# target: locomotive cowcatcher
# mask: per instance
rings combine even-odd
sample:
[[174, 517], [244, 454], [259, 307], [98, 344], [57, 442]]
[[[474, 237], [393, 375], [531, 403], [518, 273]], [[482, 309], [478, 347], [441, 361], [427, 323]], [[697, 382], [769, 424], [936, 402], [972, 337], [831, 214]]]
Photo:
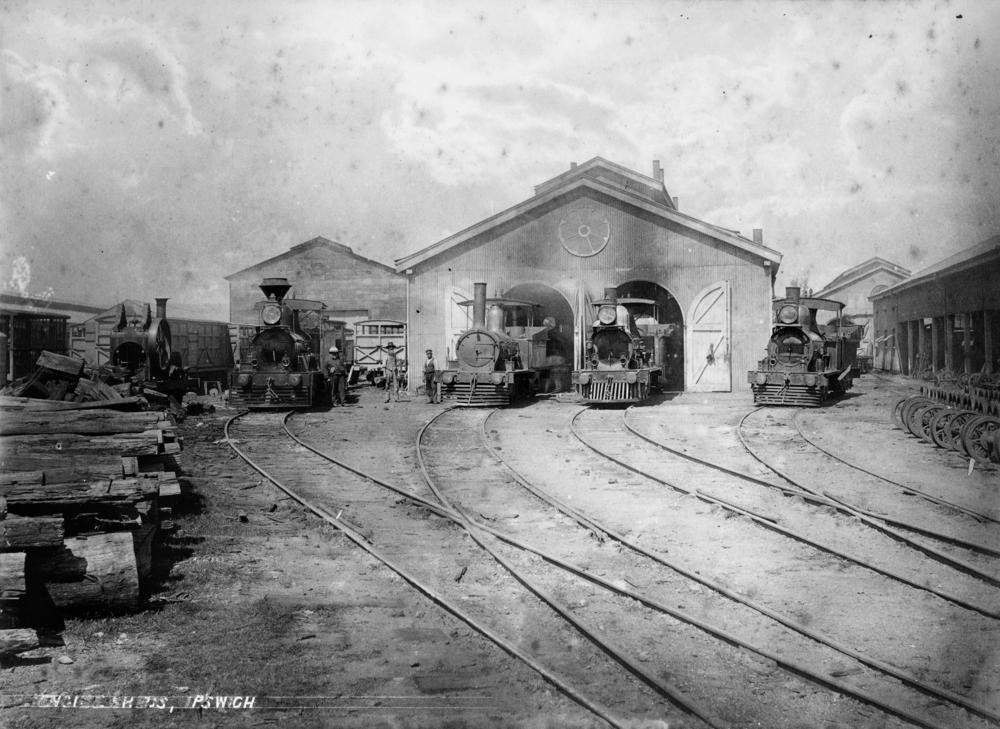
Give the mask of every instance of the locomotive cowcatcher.
[[585, 346], [584, 366], [572, 373], [572, 382], [585, 404], [618, 404], [638, 402], [647, 398], [653, 388], [657, 387], [662, 370], [656, 359], [656, 342], [659, 337], [669, 334], [674, 325], [647, 324], [640, 328], [637, 324], [634, 312], [640, 309], [655, 310], [656, 303], [653, 299], [618, 298], [616, 288], [605, 288], [604, 299], [594, 302], [597, 318], [593, 324]]
[[511, 299], [495, 298], [487, 299], [485, 283], [474, 283], [474, 300], [459, 303], [473, 308], [473, 326], [460, 334], [455, 346], [456, 359], [441, 374], [442, 396], [453, 399], [458, 406], [493, 406], [508, 405], [517, 397], [529, 396], [540, 389], [542, 377], [547, 377], [549, 369], [548, 347], [550, 326], [534, 324], [539, 304]]
[[842, 394], [852, 387], [851, 371], [856, 357], [857, 343], [837, 334], [824, 336], [817, 322], [817, 311], [836, 311], [838, 321], [842, 320], [843, 304], [834, 300], [802, 297], [800, 287], [786, 287], [786, 298], [773, 301], [773, 324], [772, 333], [767, 345], [767, 356], [759, 362], [758, 369], [747, 374], [757, 404], [776, 405], [818, 406], [829, 397]]
[[251, 410], [303, 408], [321, 404], [326, 394], [325, 379], [320, 367], [319, 343], [311, 341], [299, 325], [299, 311], [284, 300], [291, 286], [285, 278], [266, 278], [260, 286], [266, 299], [256, 304], [261, 322], [250, 341], [248, 355], [231, 374], [230, 389], [230, 404], [234, 407], [244, 407]]

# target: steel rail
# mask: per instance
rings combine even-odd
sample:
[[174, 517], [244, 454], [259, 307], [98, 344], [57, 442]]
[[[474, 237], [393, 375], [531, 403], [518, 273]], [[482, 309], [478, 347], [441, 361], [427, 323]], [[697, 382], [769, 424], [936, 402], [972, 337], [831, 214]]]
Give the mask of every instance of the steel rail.
[[[743, 447], [750, 455], [767, 468], [797, 488], [815, 497], [823, 497], [830, 500], [832, 507], [855, 517], [868, 526], [924, 554], [959, 571], [974, 577], [994, 586], [1000, 586], [1000, 577], [983, 571], [975, 566], [932, 547], [917, 542], [895, 528], [883, 523], [885, 517], [872, 517], [847, 501], [833, 498], [828, 492], [820, 493], [806, 486], [766, 461], [751, 448], [744, 437], [742, 431], [745, 420], [762, 408], [756, 408], [744, 415], [737, 427], [737, 435]], [[934, 533], [936, 538], [973, 550], [983, 550], [987, 547], [955, 538], [947, 537]], [[926, 534], [930, 533], [923, 528], [914, 530]]]
[[[608, 709], [591, 700], [551, 672], [529, 655], [457, 606], [413, 575], [404, 568], [367, 541], [365, 537], [338, 517], [331, 514], [322, 507], [307, 499], [273, 476], [236, 446], [229, 434], [230, 425], [246, 412], [233, 415], [224, 425], [224, 435], [232, 450], [252, 468], [266, 478], [278, 488], [304, 507], [338, 529], [356, 545], [397, 574], [419, 592], [488, 639], [510, 655], [520, 660], [577, 703], [612, 726], [622, 729], [627, 729], [627, 724], [613, 717]], [[291, 410], [282, 417], [282, 427], [292, 415]]]
[[445, 415], [448, 409], [438, 413], [420, 428], [416, 437], [416, 453], [419, 466], [425, 481], [440, 503], [457, 515], [461, 525], [482, 550], [491, 556], [521, 584], [589, 640], [629, 672], [686, 712], [696, 717], [715, 729], [724, 729], [727, 725], [698, 703], [686, 696], [676, 687], [664, 681], [641, 666], [627, 655], [625, 651], [587, 626], [549, 592], [531, 581], [517, 568], [495, 550], [486, 544], [481, 535], [482, 528], [477, 523], [473, 523], [465, 513], [449, 501], [431, 477], [422, 453], [422, 440], [428, 428], [439, 418]]
[[1000, 524], [1000, 518], [960, 505], [926, 492], [918, 488], [900, 483], [880, 474], [876, 473], [849, 461], [819, 445], [804, 433], [799, 422], [800, 413], [796, 412], [793, 416], [793, 422], [799, 435], [814, 448], [851, 468], [893, 485], [908, 493], [913, 493], [936, 504], [962, 512], [980, 521], [985, 521]]
[[[649, 559], [668, 568], [689, 579], [701, 584], [735, 602], [764, 615], [787, 628], [889, 676], [927, 695], [954, 703], [981, 717], [1000, 724], [1000, 714], [965, 697], [945, 689], [938, 688], [889, 664], [859, 652], [848, 645], [800, 623], [758, 602], [737, 593], [720, 583], [684, 567], [660, 553], [649, 550], [601, 521], [586, 514], [534, 485], [499, 452], [489, 444], [486, 432], [486, 423], [497, 411], [493, 411], [481, 422], [480, 435], [486, 449], [508, 469], [522, 487], [566, 515], [591, 529], [598, 529], [605, 535]], [[686, 613], [667, 607], [667, 611], [675, 618], [689, 622]], [[756, 647], [740, 642], [741, 647], [757, 652]], [[588, 579], [595, 579], [585, 571], [581, 575]], [[528, 547], [544, 558], [549, 559], [544, 554]]]
[[[590, 531], [596, 529], [652, 560], [770, 618], [796, 632], [894, 678], [920, 692], [963, 708], [976, 715], [1000, 725], [1000, 714], [961, 695], [936, 687], [886, 663], [864, 655], [845, 644], [800, 624], [761, 604], [742, 596], [723, 585], [689, 570], [657, 553], [650, 551], [609, 527], [533, 486], [515, 468], [484, 440], [484, 445], [529, 491], [551, 504]], [[659, 602], [643, 594], [595, 575], [584, 568], [564, 560], [493, 527], [470, 519], [478, 528], [511, 545], [529, 552], [586, 580], [699, 628], [713, 636], [767, 658], [790, 671], [890, 713], [893, 707], [884, 708], [879, 701], [845, 685], [794, 663], [782, 656], [761, 648], [681, 610]], [[341, 468], [369, 480], [458, 525], [462, 525], [459, 515], [449, 507], [429, 500], [407, 489], [388, 482], [315, 447], [297, 436], [287, 428], [287, 417], [283, 427], [287, 435], [300, 445]], [[497, 411], [493, 411], [481, 422], [480, 433], [485, 439], [485, 422]]]
[[576, 419], [589, 409], [583, 408], [570, 420], [570, 429], [581, 443], [600, 455], [637, 474], [673, 489], [685, 495], [691, 495], [731, 512], [741, 514], [761, 526], [865, 568], [914, 588], [931, 593], [956, 605], [995, 619], [1000, 619], [1000, 612], [977, 605], [947, 591], [936, 589], [913, 580], [819, 542], [800, 532], [780, 525], [773, 517], [763, 516], [731, 503], [699, 489], [688, 489], [649, 473], [606, 452], [584, 439], [576, 427]]
[[[722, 465], [684, 452], [671, 447], [636, 428], [628, 419], [629, 408], [623, 415], [623, 422], [626, 428], [640, 438], [676, 456], [762, 486], [778, 490], [787, 496], [797, 496], [812, 504], [833, 508], [848, 515], [855, 516], [859, 513], [871, 519], [876, 519], [887, 524], [923, 534], [932, 538], [977, 552], [994, 556], [1000, 556], [1000, 550], [975, 542], [971, 542], [952, 535], [947, 535], [884, 515], [878, 515], [856, 506], [822, 495], [814, 491], [806, 490], [792, 480], [793, 489]], [[960, 511], [964, 511], [974, 518], [978, 518], [978, 514], [967, 510], [962, 507], [955, 507]]]

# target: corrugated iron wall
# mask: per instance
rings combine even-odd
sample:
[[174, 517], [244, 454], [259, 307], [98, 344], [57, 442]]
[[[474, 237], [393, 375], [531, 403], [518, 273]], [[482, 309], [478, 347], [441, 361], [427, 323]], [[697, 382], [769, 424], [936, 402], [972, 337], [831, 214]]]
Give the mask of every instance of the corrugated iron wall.
[[[771, 273], [756, 256], [685, 228], [633, 209], [619, 202], [587, 195], [563, 202], [534, 218], [525, 218], [494, 232], [493, 237], [469, 241], [415, 268], [409, 278], [409, 344], [411, 352], [430, 348], [443, 355], [447, 348], [444, 320], [447, 293], [456, 287], [471, 296], [473, 282], [486, 281], [489, 296], [499, 295], [518, 283], [544, 283], [562, 293], [578, 318], [578, 291], [582, 285], [593, 300], [599, 298], [604, 288], [632, 281], [653, 281], [668, 290], [678, 302], [685, 320], [697, 294], [712, 283], [729, 280], [731, 292], [731, 346], [729, 352], [734, 390], [748, 390], [746, 371], [754, 369], [765, 348], [770, 329]], [[610, 241], [600, 253], [586, 258], [568, 254], [559, 239], [559, 225], [566, 215], [585, 206], [610, 222]]]

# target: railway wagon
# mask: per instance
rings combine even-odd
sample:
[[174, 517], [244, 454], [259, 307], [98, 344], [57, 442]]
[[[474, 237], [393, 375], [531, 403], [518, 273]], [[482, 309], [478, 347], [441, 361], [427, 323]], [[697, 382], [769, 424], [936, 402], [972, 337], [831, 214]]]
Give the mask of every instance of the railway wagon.
[[[91, 368], [98, 369], [110, 365], [123, 368], [136, 380], [148, 382], [155, 388], [162, 384], [163, 373], [169, 370], [176, 375], [167, 387], [171, 390], [205, 392], [226, 382], [234, 361], [231, 325], [226, 322], [167, 317], [166, 306], [167, 298], [157, 298], [155, 317], [149, 304], [131, 300], [121, 303], [117, 307], [72, 327], [70, 340], [72, 352], [86, 361]], [[168, 364], [162, 367], [159, 360], [165, 358]]]
[[321, 370], [321, 331], [318, 327], [306, 329], [302, 323], [321, 319], [322, 303], [284, 299], [291, 286], [285, 278], [265, 278], [260, 287], [266, 298], [255, 305], [260, 322], [251, 338], [238, 367], [231, 372], [229, 403], [234, 407], [253, 410], [306, 408], [322, 404], [326, 399], [325, 378]]
[[387, 353], [386, 348], [391, 342], [394, 346], [396, 356], [400, 362], [407, 360], [406, 343], [406, 322], [380, 319], [359, 321], [354, 326], [353, 361], [350, 383], [354, 384], [357, 378], [363, 378], [371, 384], [378, 386], [384, 383], [385, 378], [382, 365]]
[[68, 316], [59, 314], [38, 314], [18, 313], [0, 317], [0, 334], [5, 335], [6, 346], [3, 355], [3, 378], [0, 382], [0, 386], [7, 384], [8, 379], [12, 380], [31, 374], [35, 369], [36, 361], [43, 350], [64, 355], [68, 354]]
[[460, 334], [455, 346], [456, 357], [441, 373], [442, 397], [452, 399], [458, 406], [507, 406], [516, 398], [529, 396], [540, 390], [551, 369], [548, 347], [551, 326], [535, 323], [540, 305], [530, 302], [500, 298], [486, 298], [486, 283], [474, 283], [474, 300], [458, 303], [473, 308], [472, 327]]
[[828, 398], [842, 394], [852, 387], [852, 370], [856, 356], [858, 343], [836, 333], [824, 335], [816, 319], [818, 311], [835, 311], [839, 320], [842, 314], [843, 304], [834, 300], [802, 297], [800, 287], [786, 287], [786, 297], [772, 302], [773, 320], [772, 332], [768, 341], [766, 355], [748, 375], [755, 403], [765, 405], [818, 406]]
[[585, 346], [585, 363], [582, 368], [573, 372], [571, 381], [584, 403], [593, 404], [619, 404], [639, 402], [646, 399], [658, 385], [662, 369], [659, 363], [663, 357], [662, 339], [673, 333], [674, 324], [657, 324], [654, 316], [640, 326], [637, 322], [636, 313], [641, 310], [648, 312], [655, 309], [656, 303], [653, 299], [629, 298], [618, 298], [616, 288], [606, 288], [604, 298], [594, 303], [597, 315]]

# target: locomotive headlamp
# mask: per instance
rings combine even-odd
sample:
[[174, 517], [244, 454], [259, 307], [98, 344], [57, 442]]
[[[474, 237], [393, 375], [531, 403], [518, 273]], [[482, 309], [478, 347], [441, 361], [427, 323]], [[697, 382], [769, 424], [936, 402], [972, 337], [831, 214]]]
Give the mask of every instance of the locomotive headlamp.
[[494, 372], [491, 376], [492, 383], [495, 385], [498, 385], [504, 382], [504, 374], [500, 372]]
[[291, 374], [289, 377], [289, 384], [294, 387], [300, 386], [302, 381], [301, 375], [297, 374]]
[[281, 320], [281, 310], [280, 306], [273, 304], [266, 304], [261, 311], [261, 318], [264, 324], [269, 325], [273, 325], [278, 324]]
[[248, 374], [240, 374], [237, 381], [239, 386], [245, 388], [249, 386], [251, 381], [251, 376]]
[[755, 376], [755, 382], [759, 385], [763, 385], [767, 384], [767, 377], [766, 373], [758, 372]]
[[804, 383], [807, 387], [812, 387], [816, 386], [818, 380], [816, 375], [812, 374], [806, 374], [803, 379]]
[[626, 382], [629, 384], [635, 384], [637, 380], [637, 373], [633, 371], [626, 372]]
[[617, 311], [615, 306], [609, 305], [601, 305], [598, 311], [598, 321], [604, 325], [610, 325], [615, 323], [617, 319]]
[[798, 307], [794, 305], [786, 305], [781, 306], [778, 312], [778, 319], [781, 323], [788, 324], [796, 323], [798, 320]]
[[579, 375], [579, 383], [585, 385], [590, 383], [591, 377], [590, 373], [586, 372], [581, 372]]

